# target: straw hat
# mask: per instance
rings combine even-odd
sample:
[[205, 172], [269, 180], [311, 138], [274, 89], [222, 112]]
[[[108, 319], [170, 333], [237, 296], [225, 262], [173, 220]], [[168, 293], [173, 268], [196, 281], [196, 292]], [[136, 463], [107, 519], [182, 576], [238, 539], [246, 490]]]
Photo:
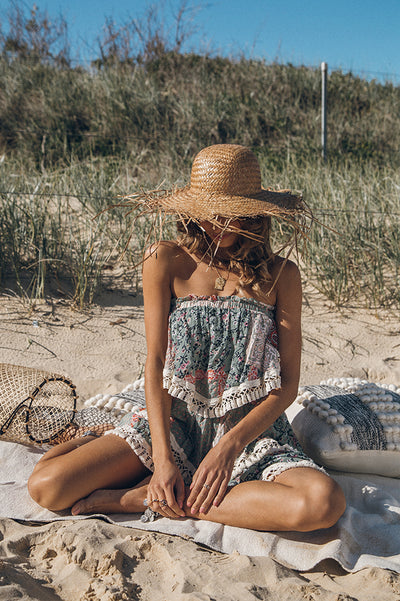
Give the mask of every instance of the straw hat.
[[295, 213], [303, 208], [301, 195], [295, 194], [288, 191], [274, 191], [262, 188], [260, 167], [256, 157], [252, 151], [244, 146], [227, 144], [220, 144], [207, 147], [200, 151], [195, 158], [192, 167], [190, 185], [167, 194], [158, 199], [159, 205], [166, 211], [176, 213], [182, 216], [193, 217], [197, 220], [205, 220], [217, 216], [229, 218], [249, 217]]
[[303, 214], [311, 215], [299, 194], [286, 190], [275, 191], [263, 188], [261, 184], [261, 173], [257, 158], [249, 148], [240, 145], [220, 144], [207, 147], [200, 151], [195, 158], [192, 167], [190, 185], [169, 191], [157, 190], [131, 195], [126, 197], [132, 207], [141, 209], [140, 215], [157, 212], [177, 215], [181, 219], [188, 219], [198, 222], [202, 220], [213, 220], [218, 216], [232, 219], [270, 215], [290, 221], [294, 216]]
[[[207, 147], [200, 151], [195, 158], [192, 167], [190, 185], [172, 190], [155, 190], [133, 194], [123, 197], [125, 202], [118, 205], [128, 207], [133, 218], [130, 225], [131, 231], [126, 247], [135, 232], [135, 224], [140, 218], [150, 216], [151, 220], [146, 242], [164, 239], [164, 226], [168, 221], [168, 216], [177, 221], [187, 230], [187, 226], [191, 221], [200, 226], [202, 221], [207, 221], [223, 230], [235, 231], [243, 236], [261, 243], [266, 243], [262, 236], [254, 232], [244, 224], [237, 227], [232, 221], [263, 216], [275, 217], [289, 227], [280, 231], [283, 235], [278, 253], [288, 248], [287, 257], [293, 248], [297, 247], [299, 238], [305, 240], [314, 216], [303, 200], [301, 193], [296, 193], [289, 190], [271, 190], [262, 187], [260, 167], [257, 158], [249, 148], [240, 145], [220, 144]], [[219, 217], [225, 218], [225, 223], [221, 225]]]

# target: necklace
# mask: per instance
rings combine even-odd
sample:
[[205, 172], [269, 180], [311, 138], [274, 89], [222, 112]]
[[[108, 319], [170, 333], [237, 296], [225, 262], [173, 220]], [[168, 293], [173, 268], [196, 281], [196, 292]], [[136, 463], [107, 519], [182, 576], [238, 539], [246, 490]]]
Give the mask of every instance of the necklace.
[[[210, 261], [208, 267], [209, 268], [211, 267], [215, 269], [218, 274], [214, 284], [214, 289], [219, 291], [223, 291], [231, 270], [231, 266], [229, 263], [228, 273], [226, 278], [223, 277], [220, 272], [216, 266], [213, 262], [216, 254], [218, 251], [220, 240], [218, 242], [216, 248], [212, 252], [211, 245], [207, 240], [206, 233], [205, 229], [201, 226], [199, 226], [203, 233], [208, 247], [206, 251], [203, 256], [210, 256]], [[215, 226], [213, 226], [213, 230], [215, 230]]]
[[224, 290], [225, 285], [226, 283], [226, 279], [219, 275], [216, 279], [215, 282], [214, 286], [215, 290], [221, 291]]
[[216, 265], [212, 265], [212, 267], [216, 270], [217, 274], [218, 274], [216, 279], [214, 285], [215, 290], [222, 291], [223, 291], [226, 283], [229, 277], [230, 271], [230, 267], [229, 265], [228, 274], [226, 278], [222, 276]]

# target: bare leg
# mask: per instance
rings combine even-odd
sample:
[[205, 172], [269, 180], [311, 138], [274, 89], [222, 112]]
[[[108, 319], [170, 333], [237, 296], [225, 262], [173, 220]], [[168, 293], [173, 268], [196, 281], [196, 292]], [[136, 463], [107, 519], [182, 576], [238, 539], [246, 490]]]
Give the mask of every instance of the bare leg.
[[28, 482], [28, 489], [33, 499], [39, 504], [45, 507], [56, 511], [70, 507], [79, 500], [98, 489], [109, 488], [117, 488], [135, 485], [146, 477], [149, 472], [124, 439], [114, 435], [110, 435], [99, 438], [87, 437], [73, 440], [59, 445], [49, 450], [37, 464]]
[[[186, 516], [230, 525], [264, 531], [308, 531], [333, 526], [345, 510], [344, 496], [339, 486], [330, 478], [322, 473], [310, 468], [297, 468], [285, 471], [272, 482], [253, 481], [242, 483], [228, 490], [219, 507], [213, 507], [205, 514], [192, 514], [190, 508], [184, 507]], [[79, 513], [111, 512], [132, 513], [143, 510], [143, 500], [146, 495], [146, 485], [140, 485], [134, 489], [105, 491], [99, 490], [79, 502]]]
[[[211, 507], [207, 514], [195, 513], [197, 518], [240, 527], [264, 531], [308, 531], [329, 527], [335, 524], [345, 509], [345, 499], [342, 491], [338, 484], [328, 476], [311, 468], [297, 468], [288, 470], [277, 476], [273, 482], [251, 481], [242, 483], [230, 489], [218, 507]], [[186, 508], [187, 514], [190, 515], [190, 509]]]

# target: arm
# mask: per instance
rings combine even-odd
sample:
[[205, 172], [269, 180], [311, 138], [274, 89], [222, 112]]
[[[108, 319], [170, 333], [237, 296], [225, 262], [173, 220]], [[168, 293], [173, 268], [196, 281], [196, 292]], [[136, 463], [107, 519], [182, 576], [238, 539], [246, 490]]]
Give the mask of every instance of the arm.
[[281, 370], [281, 389], [273, 391], [225, 436], [233, 440], [237, 446], [238, 454], [249, 443], [270, 426], [292, 403], [297, 396], [300, 373], [301, 351], [301, 307], [302, 299], [300, 274], [296, 265], [288, 261], [277, 283], [276, 320], [278, 334]]
[[167, 243], [160, 243], [157, 248], [153, 248], [148, 252], [143, 267], [143, 284], [145, 325], [147, 345], [147, 356], [145, 368], [145, 384], [146, 402], [152, 441], [152, 454], [154, 465], [154, 472], [148, 487], [148, 499], [165, 499], [168, 503], [168, 508], [157, 507], [157, 511], [172, 517], [183, 516], [184, 483], [173, 458], [170, 443], [170, 427], [171, 397], [163, 387], [163, 370], [168, 339], [168, 317], [171, 299], [171, 290], [172, 270], [174, 262], [174, 245]]
[[[273, 391], [255, 407], [231, 430], [224, 435], [216, 446], [209, 452], [200, 465], [194, 476], [188, 503], [194, 513], [202, 509], [206, 512], [212, 504], [217, 505], [221, 502], [225, 494], [231, 475], [235, 459], [243, 449], [247, 445], [268, 428], [285, 410], [293, 402], [297, 394], [300, 370], [301, 346], [301, 283], [299, 271], [295, 264], [288, 260], [276, 284], [277, 288], [276, 316], [281, 364], [281, 388]], [[206, 497], [203, 486], [206, 482], [212, 485]]]

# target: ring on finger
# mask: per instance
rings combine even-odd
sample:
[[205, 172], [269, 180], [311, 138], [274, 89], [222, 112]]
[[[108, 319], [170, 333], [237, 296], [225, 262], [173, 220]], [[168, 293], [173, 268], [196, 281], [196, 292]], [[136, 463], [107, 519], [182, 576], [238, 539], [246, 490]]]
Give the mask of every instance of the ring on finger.
[[203, 488], [207, 489], [205, 490], [210, 490], [211, 486], [205, 483], [203, 486]]
[[159, 501], [160, 505], [163, 507], [168, 506], [168, 502], [164, 499], [163, 499]]
[[154, 503], [158, 503], [161, 502], [157, 499], [153, 499], [153, 500], [148, 503], [150, 504]]

